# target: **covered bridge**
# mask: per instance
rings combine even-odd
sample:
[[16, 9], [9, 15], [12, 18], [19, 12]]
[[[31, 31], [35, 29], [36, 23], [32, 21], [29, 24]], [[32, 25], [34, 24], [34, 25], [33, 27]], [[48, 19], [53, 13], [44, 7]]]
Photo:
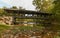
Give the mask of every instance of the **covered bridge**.
[[52, 17], [52, 14], [50, 13], [45, 13], [37, 11], [24, 10], [14, 9], [3, 9], [8, 13], [5, 15], [10, 16], [14, 19], [12, 19], [12, 24], [17, 25], [17, 24], [20, 25], [25, 25], [25, 26], [29, 25], [30, 26], [37, 25], [39, 25], [37, 26], [46, 24], [50, 24], [52, 23], [48, 20]]

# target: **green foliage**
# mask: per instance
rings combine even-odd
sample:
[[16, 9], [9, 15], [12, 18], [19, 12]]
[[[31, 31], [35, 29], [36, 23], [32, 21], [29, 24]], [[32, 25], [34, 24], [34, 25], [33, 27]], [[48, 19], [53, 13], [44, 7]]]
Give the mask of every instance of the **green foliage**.
[[0, 29], [9, 29], [11, 27], [6, 25], [1, 24], [0, 25]]
[[37, 10], [39, 11], [46, 12], [50, 12], [53, 7], [54, 7], [53, 0], [34, 0], [33, 3], [33, 5], [35, 5]]
[[0, 9], [0, 13], [4, 13], [4, 11], [1, 7]]
[[25, 8], [21, 7], [17, 8], [19, 7], [13, 6], [9, 9], [14, 9], [25, 10]]
[[57, 0], [53, 3], [55, 3], [55, 6], [53, 10], [51, 11], [54, 12], [57, 19], [58, 20], [60, 21], [59, 18], [60, 20], [60, 0]]
[[11, 28], [11, 27], [6, 25], [0, 24], [0, 34], [5, 31]]
[[14, 6], [10, 9], [19, 9], [15, 6]]
[[55, 31], [60, 30], [60, 0], [56, 0], [53, 2], [55, 5], [53, 9], [52, 8], [52, 12], [54, 15], [55, 20], [54, 18], [55, 21], [55, 23], [53, 29], [53, 30], [57, 30]]

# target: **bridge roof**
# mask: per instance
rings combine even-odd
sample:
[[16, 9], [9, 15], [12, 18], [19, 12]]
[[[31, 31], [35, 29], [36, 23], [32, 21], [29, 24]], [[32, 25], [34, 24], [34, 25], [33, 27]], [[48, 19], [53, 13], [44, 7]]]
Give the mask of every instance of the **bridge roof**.
[[11, 13], [11, 12], [16, 13], [28, 14], [38, 14], [49, 15], [53, 15], [50, 13], [45, 13], [38, 11], [27, 10], [23, 10], [15, 9], [4, 9], [6, 12]]

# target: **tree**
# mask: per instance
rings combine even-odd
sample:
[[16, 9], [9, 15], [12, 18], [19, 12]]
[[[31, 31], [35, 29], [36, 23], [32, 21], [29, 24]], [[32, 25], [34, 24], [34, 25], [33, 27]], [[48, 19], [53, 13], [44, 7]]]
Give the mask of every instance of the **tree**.
[[0, 8], [0, 13], [3, 13], [4, 11], [4, 10]]
[[57, 30], [55, 31], [60, 30], [60, 0], [56, 0], [53, 2], [55, 5], [53, 9], [52, 8], [52, 13], [54, 13], [55, 21], [55, 25], [54, 23], [55, 27], [54, 25], [54, 30]]
[[54, 4], [52, 4], [53, 0], [34, 0], [33, 3], [34, 6], [36, 6], [36, 9], [39, 11], [46, 12], [50, 12], [51, 10], [54, 6]]
[[19, 9], [15, 6], [12, 6], [11, 9]]

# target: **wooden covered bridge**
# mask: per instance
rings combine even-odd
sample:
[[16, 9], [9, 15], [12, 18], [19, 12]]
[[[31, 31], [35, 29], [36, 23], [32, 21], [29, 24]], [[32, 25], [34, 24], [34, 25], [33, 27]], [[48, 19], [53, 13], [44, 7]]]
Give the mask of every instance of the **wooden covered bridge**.
[[[52, 17], [52, 14], [50, 13], [44, 13], [36, 11], [23, 10], [15, 9], [3, 9], [7, 12], [6, 16], [10, 16], [14, 19], [12, 19], [12, 24], [17, 25], [17, 24], [21, 25], [25, 25], [25, 26], [29, 25], [33, 26], [34, 25], [42, 25], [46, 24], [50, 24], [52, 23], [48, 20]], [[45, 22], [44, 23], [44, 21], [45, 21]]]

